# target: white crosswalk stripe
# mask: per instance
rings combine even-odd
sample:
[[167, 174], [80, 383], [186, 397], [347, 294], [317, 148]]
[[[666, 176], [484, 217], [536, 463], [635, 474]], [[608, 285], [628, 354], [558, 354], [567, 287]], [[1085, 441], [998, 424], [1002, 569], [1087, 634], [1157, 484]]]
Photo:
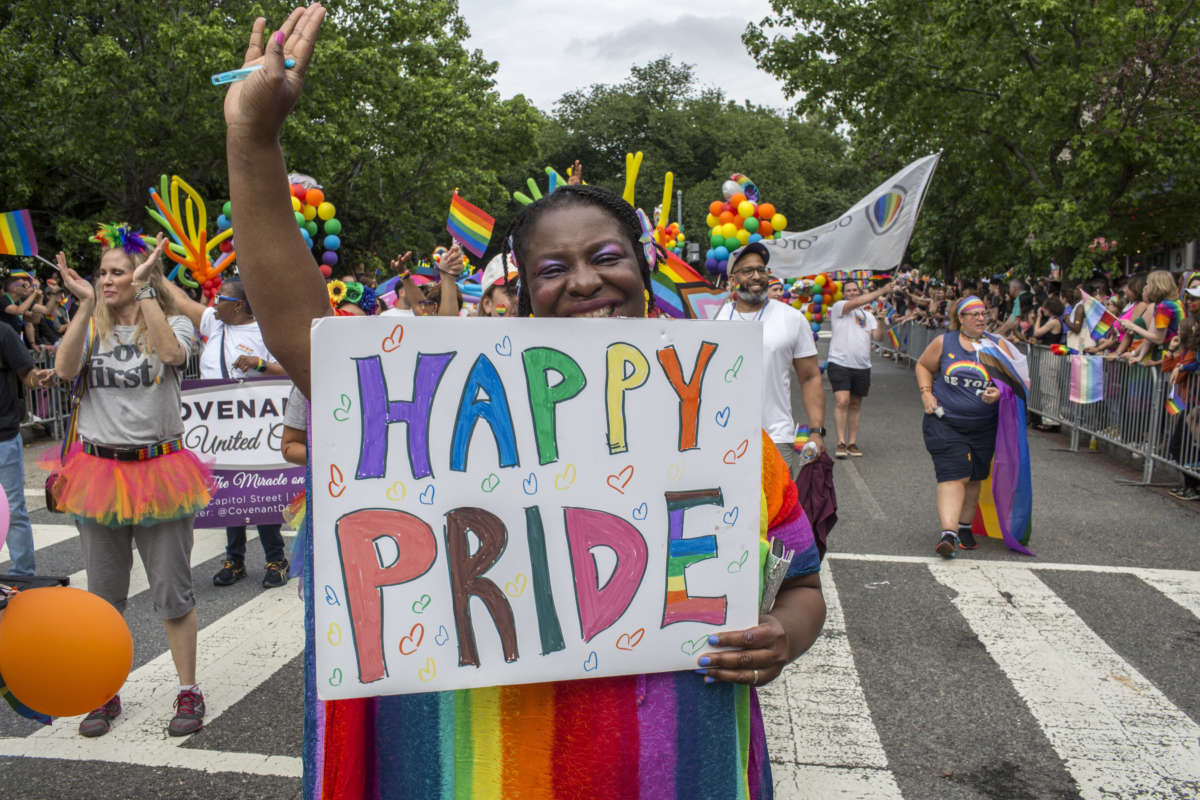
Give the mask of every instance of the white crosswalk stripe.
[[[1200, 795], [1200, 726], [1097, 634], [1038, 576], [1041, 571], [1131, 574], [1196, 618], [1200, 618], [1200, 574], [1188, 571], [1005, 561], [944, 561], [921, 557], [830, 554], [822, 578], [828, 612], [824, 633], [812, 649], [760, 693], [778, 799], [835, 798], [842, 800], [899, 800], [902, 787], [879, 732], [880, 718], [871, 708], [851, 643], [857, 620], [846, 618], [838, 578], [842, 563], [875, 562], [930, 575], [947, 590], [946, 609], [956, 609], [1029, 711], [1085, 800], [1113, 797], [1177, 798]], [[124, 714], [108, 736], [87, 740], [76, 735], [78, 719], [59, 719], [54, 725], [23, 736], [0, 736], [0, 757], [88, 761], [299, 779], [301, 772], [299, 753], [286, 756], [196, 748], [165, 735], [165, 722], [177, 685], [169, 652], [161, 651], [134, 670], [122, 691]], [[290, 589], [257, 593], [229, 613], [211, 619], [202, 604], [197, 666], [206, 694], [206, 726], [267, 682], [303, 650], [303, 606]], [[192, 560], [194, 569], [220, 556], [224, 546], [223, 530], [198, 530]], [[75, 536], [73, 525], [35, 525], [35, 543], [40, 551]], [[130, 597], [148, 589], [139, 560], [135, 560]], [[73, 586], [87, 585], [82, 570], [71, 575]], [[301, 686], [291, 690], [297, 707], [302, 701]]]

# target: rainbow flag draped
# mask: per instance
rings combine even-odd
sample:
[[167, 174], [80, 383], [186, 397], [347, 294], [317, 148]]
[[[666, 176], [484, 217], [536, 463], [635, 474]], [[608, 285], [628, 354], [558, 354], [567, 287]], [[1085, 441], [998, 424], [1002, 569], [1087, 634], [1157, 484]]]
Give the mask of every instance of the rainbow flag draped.
[[[520, 798], [530, 800], [583, 797], [611, 800], [667, 800], [679, 797], [757, 800], [770, 794], [772, 783], [762, 715], [756, 694], [748, 686], [729, 683], [708, 684], [690, 671], [321, 702], [316, 696], [314, 604], [324, 599], [315, 595], [311, 569], [304, 574], [306, 645], [302, 798], [306, 800], [455, 800], [459, 798]], [[786, 575], [796, 577], [819, 572], [820, 562], [813, 531], [783, 460], [769, 443], [764, 449], [761, 522], [768, 538], [776, 538], [796, 553]], [[308, 556], [311, 560], [311, 515], [306, 518]], [[313, 484], [310, 461], [306, 486], [311, 493]]]
[[455, 240], [476, 256], [482, 258], [489, 244], [494, 228], [495, 222], [492, 217], [460, 196], [456, 189], [452, 195], [447, 224], [447, 230]]
[[1081, 292], [1082, 296], [1081, 302], [1085, 310], [1083, 324], [1093, 341], [1097, 342], [1104, 338], [1117, 323], [1116, 317], [1108, 311], [1103, 303], [1085, 292]]
[[1070, 362], [1069, 400], [1073, 403], [1086, 404], [1097, 402], [1103, 399], [1103, 360], [1101, 356], [1087, 355], [1070, 355]]
[[0, 214], [0, 255], [31, 256], [38, 256], [38, 245], [28, 210], [18, 210]]
[[673, 253], [668, 251], [665, 259], [661, 259], [651, 275], [653, 296], [655, 305], [662, 314], [679, 319], [707, 318], [701, 309], [697, 309], [691, 299], [698, 289], [703, 296], [711, 292], [719, 292], [700, 273]]
[[1171, 392], [1165, 401], [1165, 409], [1170, 416], [1176, 416], [1187, 410], [1187, 405], [1183, 400], [1178, 391], [1178, 387], [1172, 384]]
[[996, 443], [990, 475], [983, 483], [972, 529], [975, 534], [1002, 539], [1008, 548], [1026, 555], [1034, 555], [1025, 546], [1030, 539], [1033, 497], [1026, 427], [1025, 403], [1030, 383], [1027, 363], [1024, 356], [1014, 349], [1012, 357], [1005, 352], [994, 334], [987, 334], [978, 351], [980, 362], [986, 367], [993, 383], [1000, 390]]

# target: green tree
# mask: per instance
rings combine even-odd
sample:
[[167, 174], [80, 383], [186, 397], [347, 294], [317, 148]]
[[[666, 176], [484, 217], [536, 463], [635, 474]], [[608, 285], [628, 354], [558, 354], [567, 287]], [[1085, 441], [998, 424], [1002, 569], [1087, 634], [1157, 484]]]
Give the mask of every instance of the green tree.
[[[282, 0], [237, 6], [194, 0], [134, 0], [116, 5], [88, 0], [13, 0], [0, 11], [0, 69], [14, 89], [0, 99], [5, 126], [0, 134], [0, 178], [4, 208], [30, 207], [44, 250], [63, 247], [80, 255], [97, 219], [120, 218], [155, 229], [142, 210], [160, 173], [177, 173], [193, 184], [209, 202], [211, 218], [227, 194], [222, 91], [209, 83], [210, 74], [240, 66], [251, 21], [261, 15], [277, 25], [293, 4]], [[424, 251], [447, 240], [444, 224], [452, 188], [485, 208], [502, 203], [508, 194], [493, 165], [525, 161], [534, 154], [540, 114], [521, 97], [502, 100], [492, 86], [496, 64], [461, 46], [469, 33], [454, 0], [343, 0], [331, 3], [303, 98], [284, 129], [283, 144], [290, 168], [319, 180], [345, 228], [342, 264], [381, 263], [403, 248]]]
[[1097, 236], [1118, 240], [1124, 253], [1197, 235], [1194, 209], [1200, 197], [1200, 131], [1195, 124], [1200, 88], [1200, 21], [1195, 0], [1032, 0], [986, 4], [934, 0], [916, 5], [898, 0], [846, 3], [835, 0], [772, 0], [777, 16], [749, 29], [744, 38], [762, 68], [782, 79], [802, 112], [829, 114], [853, 130], [856, 153], [885, 153], [894, 166], [941, 148], [945, 152], [913, 244], [929, 266], [971, 270], [1000, 269], [1024, 260], [1025, 246], [1041, 264], [1053, 257], [1085, 274], [1097, 259], [1089, 247]]

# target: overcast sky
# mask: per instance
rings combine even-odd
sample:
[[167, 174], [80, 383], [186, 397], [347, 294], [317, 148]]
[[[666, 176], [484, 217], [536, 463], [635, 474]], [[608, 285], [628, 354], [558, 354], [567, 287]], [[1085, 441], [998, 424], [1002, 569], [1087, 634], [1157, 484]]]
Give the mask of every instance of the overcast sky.
[[471, 30], [470, 47], [481, 49], [488, 59], [498, 61], [497, 87], [504, 98], [521, 92], [546, 112], [564, 92], [598, 83], [616, 83], [628, 76], [630, 67], [670, 54], [676, 62], [694, 64], [700, 84], [721, 87], [729, 98], [780, 108], [787, 106], [778, 80], [758, 70], [739, 39], [750, 21], [757, 22], [772, 13], [767, 0], [640, 0], [560, 0], [460, 0], [460, 9]]

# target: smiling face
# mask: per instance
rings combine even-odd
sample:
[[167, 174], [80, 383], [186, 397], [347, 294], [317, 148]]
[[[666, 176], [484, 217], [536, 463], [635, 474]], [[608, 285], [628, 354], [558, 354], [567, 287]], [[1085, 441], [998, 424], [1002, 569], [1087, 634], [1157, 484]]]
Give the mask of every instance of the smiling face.
[[538, 317], [642, 317], [645, 313], [645, 286], [632, 241], [618, 219], [601, 207], [589, 203], [578, 202], [545, 210], [524, 237], [521, 249], [522, 274], [527, 283], [533, 314]]
[[134, 266], [131, 258], [121, 249], [114, 248], [105, 251], [101, 258], [96, 280], [96, 287], [101, 300], [111, 309], [121, 308], [134, 302], [134, 289], [132, 285]]
[[742, 255], [730, 271], [730, 277], [736, 285], [739, 300], [755, 305], [761, 304], [767, 297], [767, 288], [770, 280], [766, 265], [761, 256], [755, 252], [747, 252]]
[[862, 287], [856, 282], [846, 282], [843, 286], [843, 299], [851, 301], [862, 294]]

